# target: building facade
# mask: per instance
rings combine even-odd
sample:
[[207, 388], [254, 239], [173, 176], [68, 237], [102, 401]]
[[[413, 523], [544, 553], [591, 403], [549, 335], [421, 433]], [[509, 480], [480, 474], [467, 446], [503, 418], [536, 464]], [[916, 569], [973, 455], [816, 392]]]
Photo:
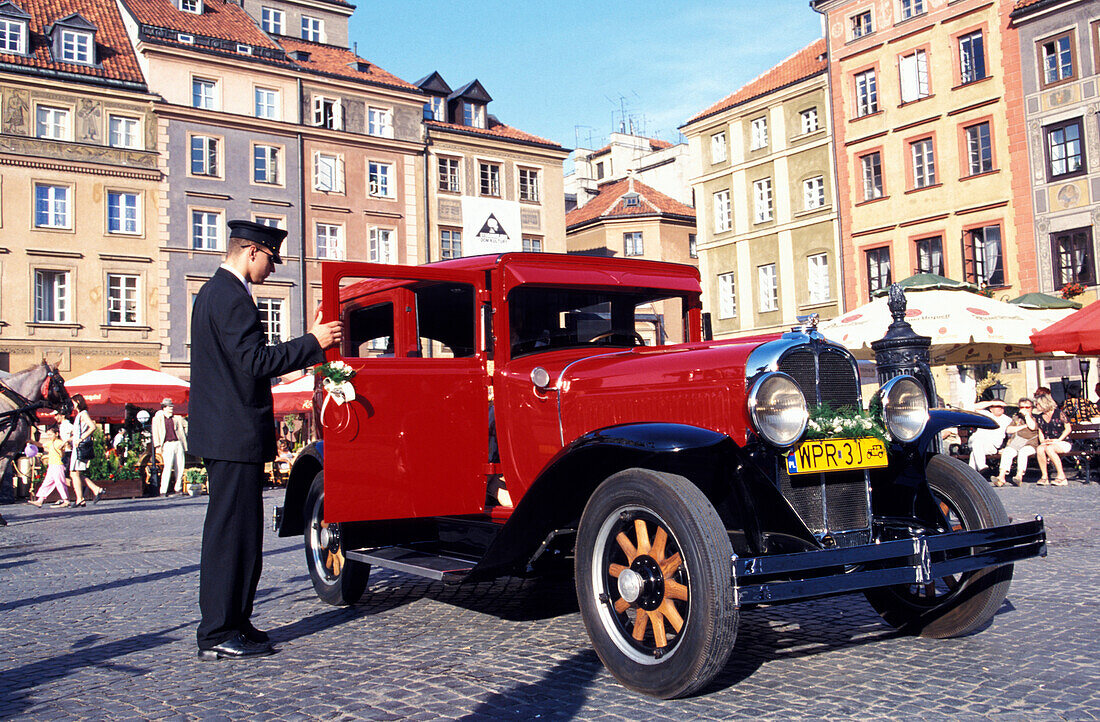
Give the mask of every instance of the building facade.
[[424, 171], [427, 226], [421, 262], [507, 251], [566, 252], [563, 177], [563, 163], [568, 151], [555, 143], [506, 125], [487, 112], [491, 97], [476, 79], [453, 91], [437, 71], [415, 83], [427, 97], [423, 107], [424, 138], [427, 146]]
[[125, 356], [155, 366], [159, 354], [157, 201], [162, 176], [157, 164], [154, 106], [115, 4], [86, 0], [27, 0], [0, 4], [0, 369], [11, 372], [48, 358], [70, 378]]
[[714, 336], [722, 338], [782, 329], [794, 324], [798, 316], [816, 312], [822, 319], [837, 315], [843, 308], [838, 220], [824, 39], [801, 50], [734, 93], [693, 117], [682, 127], [693, 163], [692, 181], [698, 212], [698, 254], [704, 286], [704, 308], [711, 313]]
[[1069, 284], [1077, 283], [1090, 291], [1082, 300], [1094, 299], [1098, 280], [1096, 268], [1096, 244], [1100, 237], [1100, 4], [1085, 0], [1017, 0], [1010, 20], [1018, 34], [1023, 104], [1022, 126], [1026, 136], [1038, 263], [1038, 290], [1056, 294]]
[[607, 145], [597, 150], [578, 148], [573, 153], [573, 170], [565, 176], [566, 211], [581, 207], [598, 194], [602, 185], [624, 179], [629, 175], [664, 194], [686, 205], [693, 205], [692, 192], [688, 177], [688, 146], [683, 143], [674, 144], [667, 141], [620, 132], [611, 134]]
[[1007, 299], [1039, 288], [1024, 142], [1012, 120], [1020, 85], [1015, 30], [1008, 26], [1009, 2], [978, 0], [814, 0], [811, 5], [826, 17], [838, 187], [847, 190], [840, 197], [846, 303], [850, 308], [866, 302], [891, 282], [922, 271], [968, 281]]

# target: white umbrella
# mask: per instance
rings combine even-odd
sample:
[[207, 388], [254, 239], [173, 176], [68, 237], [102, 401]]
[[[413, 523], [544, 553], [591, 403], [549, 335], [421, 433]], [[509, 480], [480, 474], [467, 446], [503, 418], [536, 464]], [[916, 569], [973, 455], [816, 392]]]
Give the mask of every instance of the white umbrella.
[[[1029, 336], [1071, 313], [1072, 309], [1052, 309], [1032, 310], [963, 290], [906, 290], [906, 318], [917, 334], [933, 338], [930, 352], [932, 364], [971, 364], [1036, 358]], [[828, 338], [846, 346], [859, 358], [874, 358], [870, 343], [884, 336], [892, 320], [886, 297], [882, 297], [819, 325], [820, 332]]]

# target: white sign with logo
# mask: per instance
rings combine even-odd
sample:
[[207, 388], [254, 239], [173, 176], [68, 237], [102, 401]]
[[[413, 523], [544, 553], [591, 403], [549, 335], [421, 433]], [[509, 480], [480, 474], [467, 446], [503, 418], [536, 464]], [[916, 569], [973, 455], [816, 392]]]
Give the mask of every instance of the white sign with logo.
[[519, 203], [495, 199], [464, 197], [462, 201], [463, 235], [462, 256], [470, 256], [522, 251], [521, 225]]

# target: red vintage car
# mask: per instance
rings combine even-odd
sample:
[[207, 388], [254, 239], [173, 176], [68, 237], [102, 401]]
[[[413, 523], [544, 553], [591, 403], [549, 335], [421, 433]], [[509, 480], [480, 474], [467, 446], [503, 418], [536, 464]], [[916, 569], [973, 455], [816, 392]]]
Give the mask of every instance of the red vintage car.
[[856, 363], [847, 349], [825, 340], [812, 323], [778, 336], [720, 341], [704, 340], [699, 275], [693, 267], [646, 261], [539, 254], [509, 254], [451, 260], [419, 267], [348, 263], [323, 265], [323, 313], [344, 323], [344, 343], [327, 356], [352, 368], [354, 400], [316, 398], [324, 438], [297, 457], [276, 522], [280, 536], [302, 534], [313, 588], [329, 604], [353, 604], [364, 594], [372, 564], [455, 584], [503, 576], [573, 572], [582, 617], [599, 658], [626, 687], [665, 698], [695, 693], [721, 670], [735, 644], [739, 609], [860, 591], [890, 624], [928, 637], [956, 637], [988, 624], [1007, 593], [1015, 561], [1046, 553], [1042, 519], [1012, 524], [987, 483], [969, 467], [935, 451], [939, 430], [955, 425], [990, 426], [985, 417], [928, 407], [924, 390], [912, 376], [889, 379], [864, 409]]

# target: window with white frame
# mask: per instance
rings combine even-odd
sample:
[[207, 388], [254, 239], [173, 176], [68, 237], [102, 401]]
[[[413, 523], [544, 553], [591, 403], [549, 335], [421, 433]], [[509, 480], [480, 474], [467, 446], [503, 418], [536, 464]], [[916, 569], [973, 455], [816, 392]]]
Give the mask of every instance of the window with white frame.
[[344, 256], [343, 227], [338, 224], [322, 223], [315, 223], [315, 245], [317, 259], [341, 260]]
[[254, 90], [254, 117], [275, 120], [279, 119], [279, 101], [278, 103], [279, 90], [257, 87]]
[[393, 233], [392, 229], [372, 227], [369, 232], [369, 262], [391, 264], [396, 262], [396, 258], [393, 246]]
[[35, 184], [35, 228], [50, 228], [67, 229], [72, 227], [70, 200], [70, 187], [66, 185]]
[[899, 57], [899, 66], [901, 98], [903, 103], [910, 102], [930, 96], [930, 87], [927, 54], [924, 50], [917, 50], [912, 53]]
[[368, 107], [368, 134], [373, 136], [389, 138], [394, 138], [393, 119], [393, 114], [392, 109], [372, 107]]
[[125, 148], [142, 148], [141, 125], [139, 119], [122, 116], [110, 115], [108, 120], [109, 142], [111, 146]]
[[966, 84], [984, 79], [986, 75], [983, 32], [979, 30], [958, 37], [960, 64], [960, 80], [962, 84]]
[[344, 193], [344, 186], [343, 159], [340, 155], [316, 152], [314, 157], [313, 190], [324, 192]]
[[191, 223], [192, 227], [191, 234], [191, 247], [196, 250], [208, 250], [213, 251], [220, 250], [221, 245], [220, 241], [221, 213], [212, 211], [192, 210], [191, 215]]
[[776, 269], [776, 263], [762, 265], [758, 267], [759, 310], [762, 312], [778, 311], [778, 285]]
[[265, 6], [261, 8], [261, 27], [266, 32], [277, 35], [283, 35], [285, 26], [285, 14], [283, 10]]
[[456, 229], [440, 229], [441, 258], [445, 260], [447, 259], [458, 258], [462, 256], [462, 235], [460, 230]]
[[301, 38], [305, 40], [319, 43], [324, 42], [323, 38], [324, 30], [324, 23], [322, 19], [305, 15], [301, 16]]
[[319, 96], [315, 96], [312, 103], [313, 107], [313, 125], [336, 130], [343, 130], [344, 124], [342, 102], [338, 99]]
[[719, 233], [727, 231], [732, 227], [732, 210], [730, 200], [730, 191], [727, 189], [713, 193], [714, 233]]
[[983, 122], [965, 128], [967, 147], [968, 169], [970, 176], [993, 171], [993, 158], [990, 123]]
[[179, 7], [181, 11], [196, 14], [202, 14], [203, 8], [202, 0], [179, 0]]
[[14, 54], [26, 54], [27, 23], [23, 21], [0, 18], [0, 52]]
[[936, 185], [936, 175], [933, 142], [931, 138], [921, 139], [910, 144], [914, 187], [921, 188]]
[[640, 256], [644, 254], [643, 236], [642, 232], [627, 232], [623, 234], [624, 244], [624, 256]]
[[283, 342], [286, 338], [283, 314], [284, 300], [280, 298], [264, 297], [256, 297], [256, 303], [264, 333], [266, 345], [275, 345]]
[[873, 32], [873, 22], [872, 11], [869, 9], [857, 13], [850, 18], [851, 38], [856, 39], [864, 36]]
[[754, 222], [759, 223], [769, 221], [773, 219], [773, 206], [772, 183], [771, 178], [765, 178], [754, 182], [753, 187], [754, 209]]
[[479, 168], [480, 194], [484, 196], [500, 197], [500, 189], [500, 165], [495, 163], [481, 162]]
[[107, 229], [109, 233], [126, 234], [137, 234], [141, 233], [140, 194], [134, 192], [118, 191], [107, 191]]
[[727, 157], [727, 145], [725, 132], [718, 132], [711, 136], [711, 163], [714, 164], [726, 161]]
[[877, 93], [877, 83], [875, 71], [871, 69], [855, 75], [856, 105], [856, 116], [860, 117], [878, 112]]
[[735, 274], [731, 272], [718, 275], [718, 296], [719, 318], [731, 318], [736, 316], [737, 306], [735, 280]]
[[924, 0], [900, 0], [901, 15], [901, 19], [904, 20], [923, 14], [925, 11], [925, 4]]
[[455, 158], [440, 157], [438, 160], [438, 175], [439, 173], [438, 186], [440, 191], [451, 192], [456, 193], [460, 192], [460, 160]]
[[534, 202], [539, 202], [540, 198], [540, 191], [539, 172], [537, 169], [525, 168], [519, 168], [518, 172], [519, 192], [519, 198], [521, 201]]
[[697, 235], [693, 233], [688, 235], [688, 242], [689, 258], [698, 258]]
[[830, 300], [831, 294], [828, 255], [825, 253], [807, 255], [807, 276], [808, 300], [810, 304], [824, 303]]
[[542, 237], [524, 236], [522, 238], [522, 252], [539, 253], [543, 251], [543, 241]]
[[112, 325], [133, 325], [139, 323], [138, 290], [139, 276], [131, 274], [122, 274], [108, 273], [107, 278], [107, 324]]
[[881, 153], [877, 151], [860, 156], [862, 170], [864, 201], [876, 199], [883, 197], [883, 181], [881, 157]]
[[40, 105], [36, 107], [35, 118], [35, 137], [59, 140], [71, 140], [71, 111], [67, 108], [53, 107]]
[[754, 150], [766, 147], [768, 144], [767, 117], [761, 117], [751, 121], [751, 132], [750, 149]]
[[199, 109], [216, 110], [217, 102], [217, 84], [215, 80], [199, 78], [192, 78], [192, 106]]
[[803, 190], [804, 208], [807, 210], [819, 209], [825, 206], [825, 200], [824, 181], [823, 176], [816, 176], [803, 181]]
[[253, 222], [270, 227], [277, 228], [284, 228], [285, 223], [284, 222], [285, 219], [281, 217], [271, 216], [256, 215]]
[[437, 121], [446, 122], [446, 101], [444, 97], [440, 96], [431, 96], [428, 103], [426, 104], [426, 108], [430, 114], [430, 118]]
[[191, 153], [190, 166], [192, 175], [214, 177], [218, 176], [219, 162], [218, 154], [219, 138], [208, 136], [196, 135], [191, 137]]
[[35, 269], [35, 298], [34, 321], [38, 323], [66, 323], [70, 321], [69, 310], [69, 271]]
[[368, 192], [373, 197], [392, 197], [394, 188], [394, 184], [392, 181], [392, 167], [390, 164], [380, 163], [372, 161], [368, 163]]
[[94, 64], [94, 47], [92, 34], [87, 32], [63, 29], [61, 35], [61, 61], [89, 65]]
[[280, 162], [280, 147], [268, 145], [255, 145], [253, 149], [253, 179], [255, 183], [266, 184], [278, 184], [280, 180], [279, 166]]
[[472, 103], [464, 101], [462, 104], [463, 118], [463, 124], [470, 127], [482, 128], [486, 128], [486, 110], [484, 104], [476, 103]]
[[818, 108], [814, 107], [800, 111], [801, 130], [804, 135], [819, 130]]

